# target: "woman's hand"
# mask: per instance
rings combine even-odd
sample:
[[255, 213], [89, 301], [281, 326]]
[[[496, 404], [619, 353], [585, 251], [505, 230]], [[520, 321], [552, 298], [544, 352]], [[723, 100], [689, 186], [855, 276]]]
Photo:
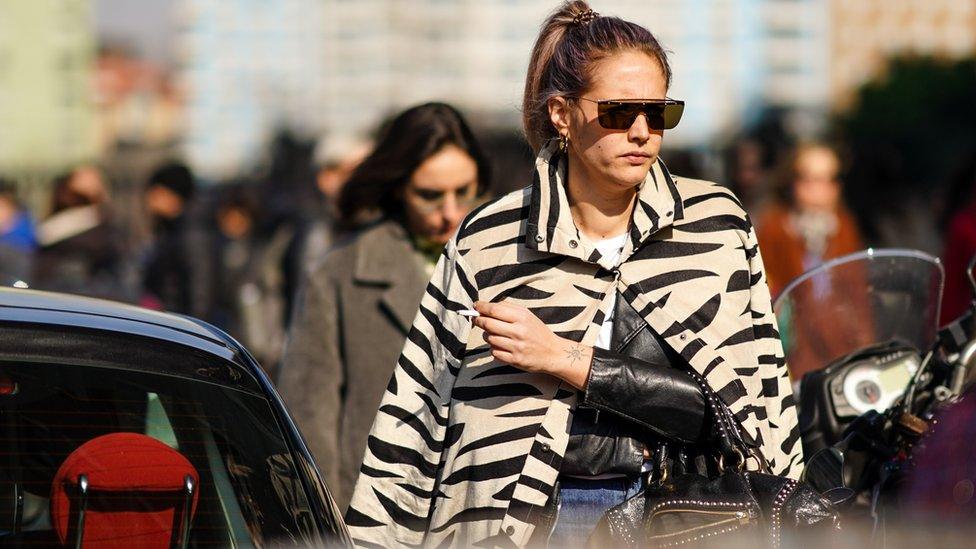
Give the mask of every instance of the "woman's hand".
[[484, 331], [484, 339], [491, 347], [492, 357], [528, 372], [549, 374], [564, 380], [578, 389], [585, 388], [592, 357], [592, 348], [556, 335], [537, 317], [525, 307], [503, 303], [479, 302], [473, 305], [481, 316], [474, 318], [473, 323]]

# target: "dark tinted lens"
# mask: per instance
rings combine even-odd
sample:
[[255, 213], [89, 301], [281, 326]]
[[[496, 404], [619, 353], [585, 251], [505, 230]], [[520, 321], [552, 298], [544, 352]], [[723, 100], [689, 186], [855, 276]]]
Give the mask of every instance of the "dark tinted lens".
[[684, 102], [678, 103], [670, 103], [664, 106], [663, 113], [663, 127], [660, 129], [671, 129], [677, 126], [682, 116], [684, 108]]
[[646, 116], [648, 125], [651, 130], [660, 130], [667, 129], [666, 125], [666, 109], [664, 104], [658, 103], [645, 105], [643, 111]]
[[683, 112], [684, 106], [683, 102], [669, 103], [600, 103], [598, 110], [598, 119], [601, 126], [607, 129], [624, 130], [629, 129], [638, 115], [642, 113], [646, 115], [649, 127], [653, 130], [664, 130], [674, 128], [680, 120]]
[[642, 112], [642, 105], [638, 104], [618, 104], [600, 103], [598, 110], [598, 119], [602, 127], [609, 129], [622, 130], [630, 128], [638, 114]]

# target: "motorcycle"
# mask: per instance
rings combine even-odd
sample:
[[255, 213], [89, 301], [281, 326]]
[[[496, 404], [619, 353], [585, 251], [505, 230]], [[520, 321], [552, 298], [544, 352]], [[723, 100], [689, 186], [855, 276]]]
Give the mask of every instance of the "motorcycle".
[[[944, 273], [939, 259], [914, 250], [866, 250], [827, 262], [792, 281], [774, 303], [786, 357], [799, 399], [799, 422], [806, 465], [803, 479], [822, 492], [833, 492], [833, 499], [842, 502], [847, 516], [868, 521], [874, 538], [883, 534], [888, 517], [899, 514], [898, 499], [914, 469], [913, 453], [924, 440], [941, 411], [955, 402], [965, 390], [976, 383], [976, 334], [973, 308], [940, 330], [938, 324]], [[975, 259], [969, 264], [969, 278], [976, 296], [976, 281], [972, 275]], [[847, 495], [837, 498], [838, 490]]]

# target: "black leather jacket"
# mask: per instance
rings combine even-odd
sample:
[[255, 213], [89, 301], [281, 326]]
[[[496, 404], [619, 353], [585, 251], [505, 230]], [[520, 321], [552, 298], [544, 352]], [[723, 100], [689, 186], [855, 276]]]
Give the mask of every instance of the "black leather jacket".
[[588, 382], [574, 415], [568, 447], [560, 471], [564, 475], [591, 476], [610, 473], [634, 476], [639, 475], [645, 456], [645, 448], [652, 452], [663, 442], [699, 443], [707, 436], [704, 397], [700, 388], [685, 370], [688, 363], [664, 343], [621, 295], [616, 300], [610, 350], [594, 348]]

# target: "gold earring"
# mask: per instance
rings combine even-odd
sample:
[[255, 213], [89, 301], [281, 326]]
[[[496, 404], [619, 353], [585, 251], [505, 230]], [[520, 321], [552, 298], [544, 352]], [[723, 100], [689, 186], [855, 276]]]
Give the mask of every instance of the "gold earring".
[[566, 153], [568, 149], [569, 139], [567, 135], [560, 135], [559, 140], [559, 151], [562, 153]]

